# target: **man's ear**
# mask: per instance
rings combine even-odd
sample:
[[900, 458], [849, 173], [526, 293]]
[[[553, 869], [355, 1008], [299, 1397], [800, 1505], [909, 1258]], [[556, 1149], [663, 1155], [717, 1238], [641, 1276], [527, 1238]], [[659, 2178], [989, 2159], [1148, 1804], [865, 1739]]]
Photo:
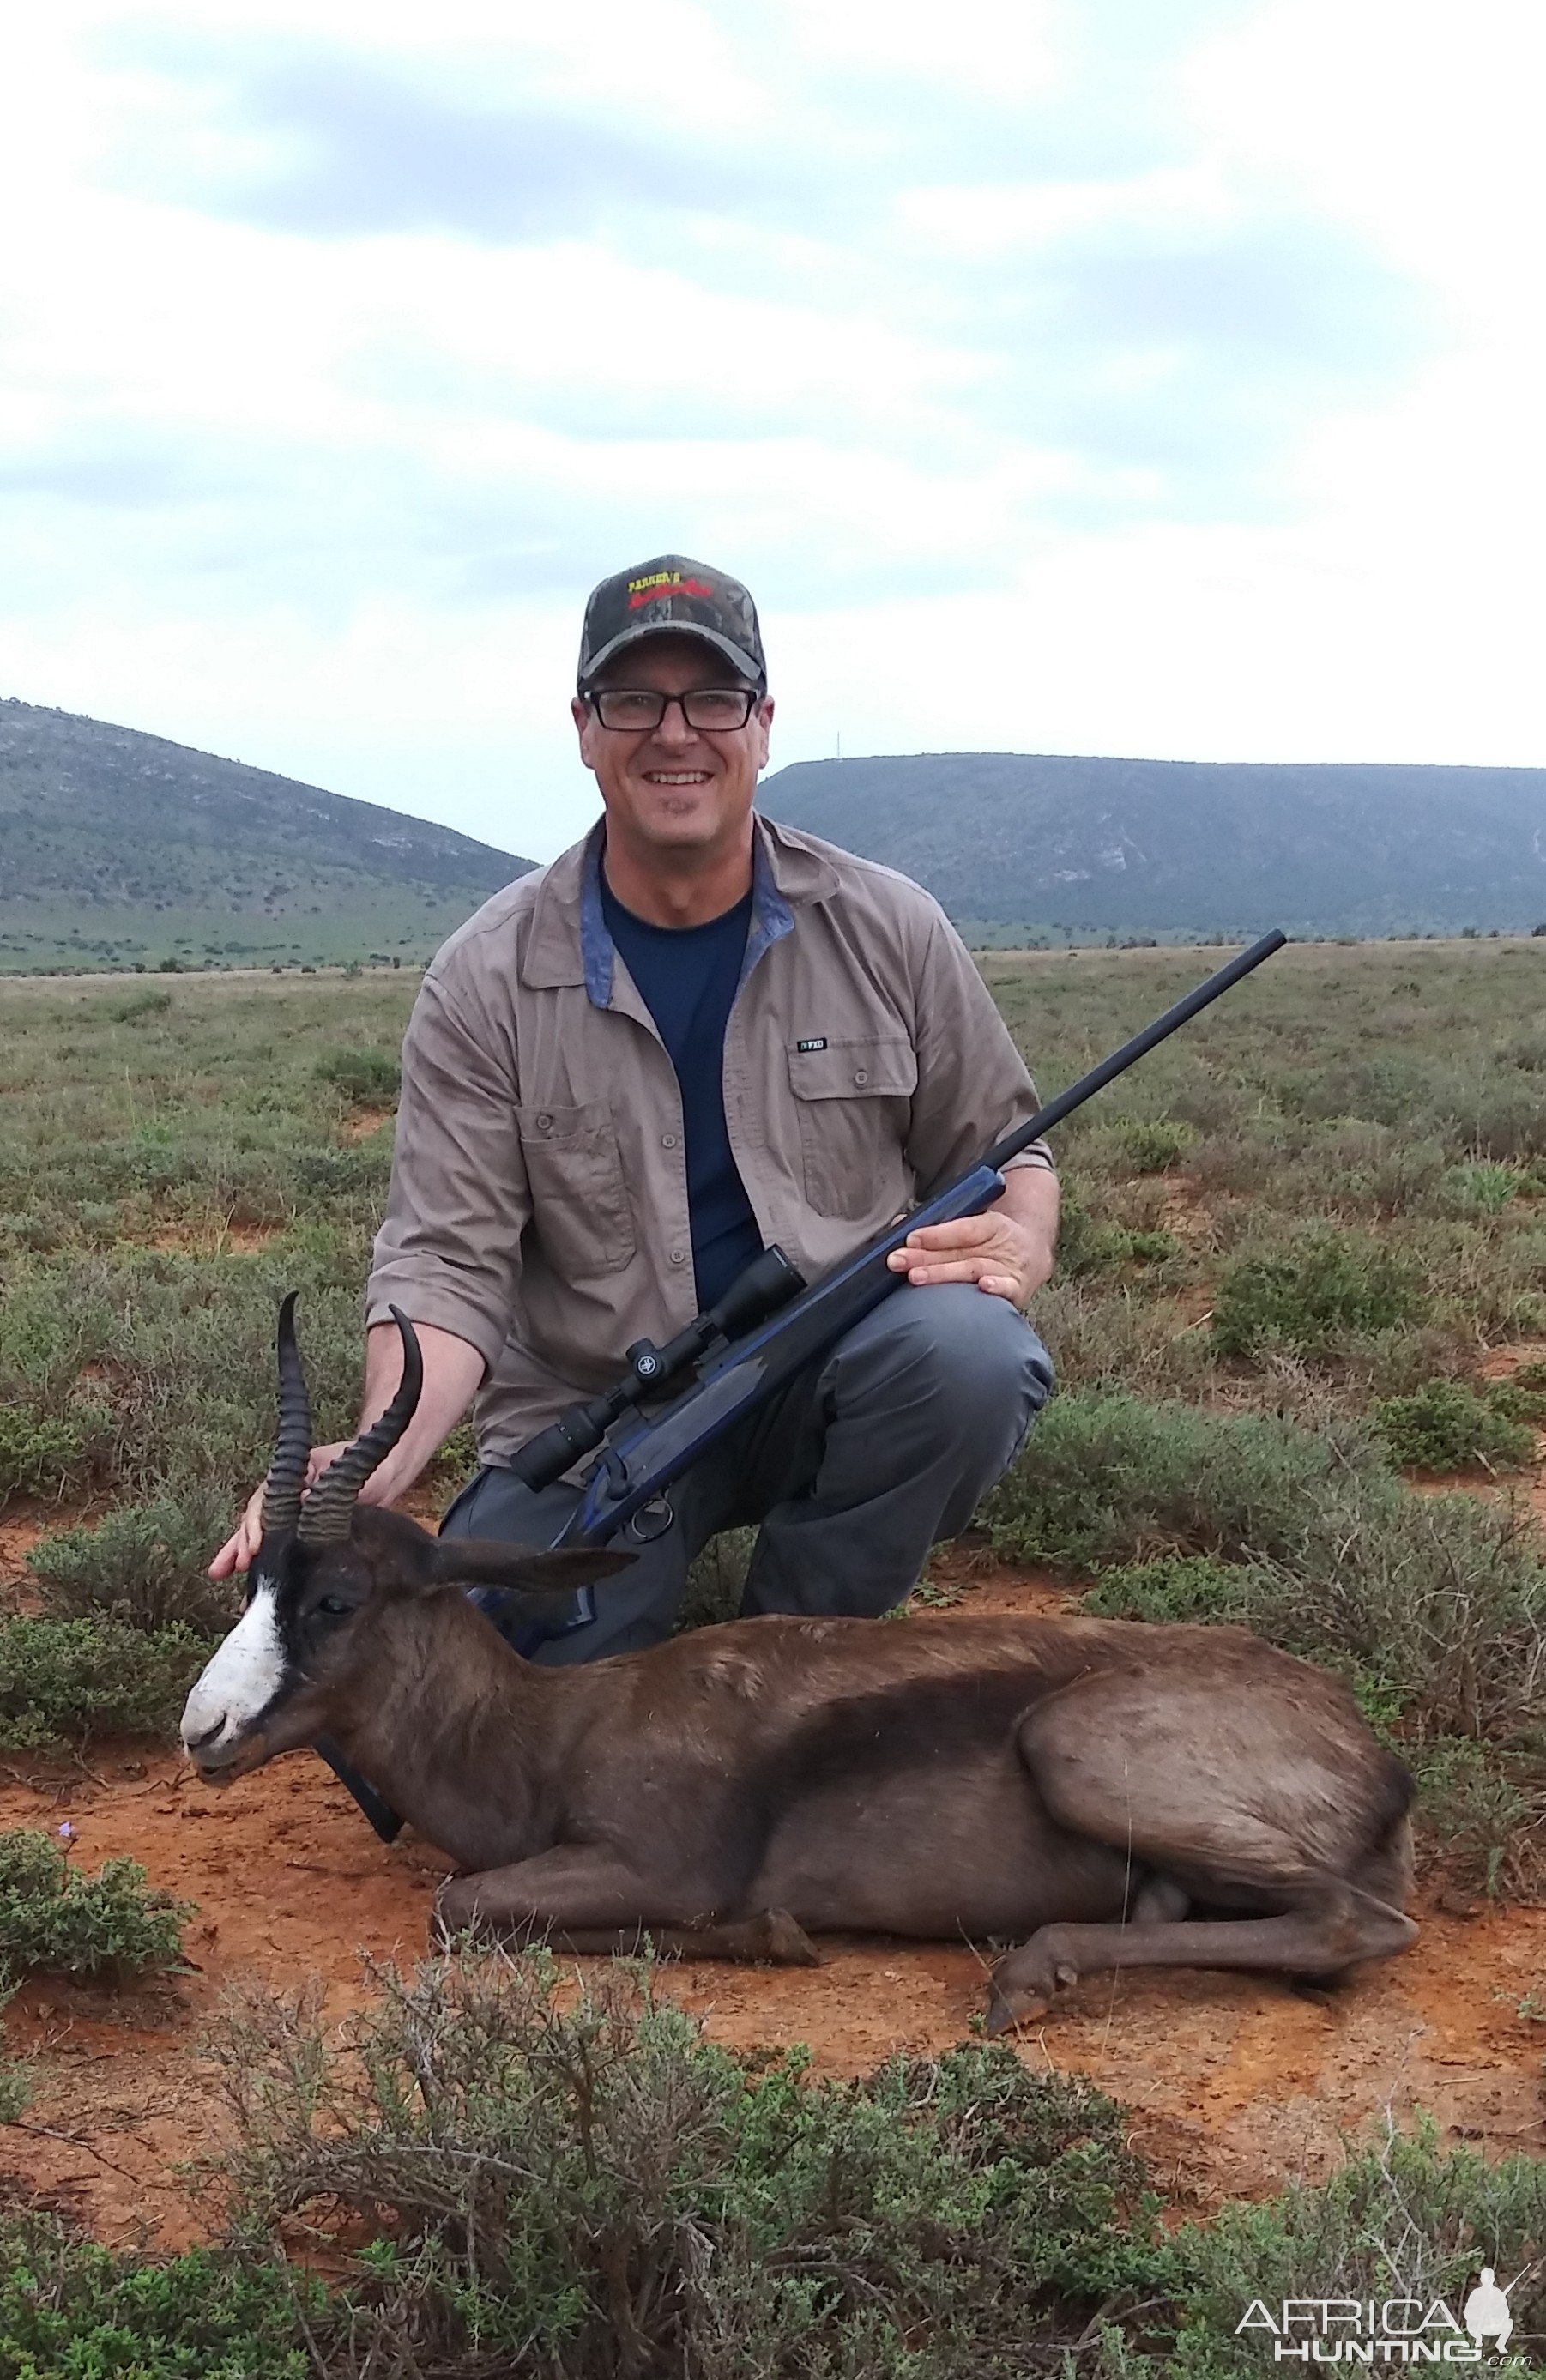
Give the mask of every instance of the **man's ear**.
[[487, 1585], [520, 1593], [551, 1595], [609, 1576], [631, 1566], [638, 1557], [630, 1553], [600, 1548], [546, 1549], [497, 1541], [441, 1539], [435, 1543], [432, 1576], [433, 1584]]

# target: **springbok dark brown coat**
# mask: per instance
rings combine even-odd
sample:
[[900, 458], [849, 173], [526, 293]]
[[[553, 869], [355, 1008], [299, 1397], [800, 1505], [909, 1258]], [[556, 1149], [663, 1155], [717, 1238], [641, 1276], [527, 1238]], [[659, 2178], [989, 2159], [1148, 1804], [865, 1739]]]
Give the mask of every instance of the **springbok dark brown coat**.
[[654, 1941], [690, 1955], [811, 1959], [807, 1934], [835, 1930], [1016, 1943], [997, 1965], [989, 2023], [995, 2030], [1038, 2011], [1083, 1973], [1140, 1964], [1248, 1968], [1324, 1978], [1408, 1944], [1409, 1779], [1337, 1681], [1238, 1630], [1050, 1618], [913, 1619], [902, 1624], [766, 1617], [688, 1633], [648, 1651], [575, 1669], [541, 1670], [519, 1659], [462, 1592], [473, 1581], [537, 1596], [618, 1568], [625, 1556], [437, 1541], [401, 1514], [355, 1505], [359, 1485], [406, 1425], [418, 1392], [417, 1348], [405, 1322], [405, 1381], [393, 1408], [300, 1502], [308, 1428], [287, 1303], [281, 1333], [282, 1426], [247, 1609], [189, 1696], [182, 1733], [203, 1779], [224, 1783], [325, 1733], [414, 1827], [468, 1871], [441, 1891], [443, 1924], [600, 1950]]

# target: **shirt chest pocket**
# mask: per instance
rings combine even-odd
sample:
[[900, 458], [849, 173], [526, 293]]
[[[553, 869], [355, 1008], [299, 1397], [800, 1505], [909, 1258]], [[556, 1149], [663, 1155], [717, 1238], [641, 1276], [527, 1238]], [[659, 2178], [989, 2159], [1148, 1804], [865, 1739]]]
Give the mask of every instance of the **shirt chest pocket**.
[[604, 1099], [577, 1106], [517, 1109], [517, 1120], [530, 1194], [534, 1229], [549, 1264], [563, 1278], [578, 1281], [621, 1270], [636, 1254], [637, 1237], [611, 1107]]
[[883, 1197], [895, 1197], [903, 1205], [908, 1196], [902, 1156], [918, 1075], [916, 1052], [906, 1038], [895, 1036], [827, 1041], [821, 1049], [792, 1047], [788, 1051], [789, 1078], [797, 1107], [807, 1197], [818, 1214], [857, 1220], [870, 1215]]

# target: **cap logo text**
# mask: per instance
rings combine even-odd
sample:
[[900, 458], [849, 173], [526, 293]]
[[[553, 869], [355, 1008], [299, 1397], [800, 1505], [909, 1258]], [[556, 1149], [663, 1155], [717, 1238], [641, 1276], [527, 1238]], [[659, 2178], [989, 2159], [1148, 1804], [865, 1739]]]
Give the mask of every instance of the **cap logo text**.
[[712, 601], [713, 589], [698, 577], [684, 577], [680, 573], [660, 573], [642, 579], [629, 581], [627, 606], [631, 612], [653, 601], [665, 600], [679, 595]]

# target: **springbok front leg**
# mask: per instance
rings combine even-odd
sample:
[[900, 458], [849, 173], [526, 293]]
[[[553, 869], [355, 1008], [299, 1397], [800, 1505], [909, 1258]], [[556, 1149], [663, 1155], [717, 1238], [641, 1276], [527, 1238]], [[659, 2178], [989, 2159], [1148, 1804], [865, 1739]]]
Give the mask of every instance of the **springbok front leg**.
[[446, 1881], [436, 1897], [435, 1925], [444, 1937], [469, 1931], [518, 1943], [542, 1943], [577, 1955], [629, 1955], [650, 1945], [663, 1955], [692, 1959], [812, 1966], [821, 1962], [810, 1940], [785, 1910], [766, 1910], [737, 1918], [682, 1908], [676, 1894], [634, 1871], [614, 1852], [598, 1847], [560, 1846], [509, 1866]]

